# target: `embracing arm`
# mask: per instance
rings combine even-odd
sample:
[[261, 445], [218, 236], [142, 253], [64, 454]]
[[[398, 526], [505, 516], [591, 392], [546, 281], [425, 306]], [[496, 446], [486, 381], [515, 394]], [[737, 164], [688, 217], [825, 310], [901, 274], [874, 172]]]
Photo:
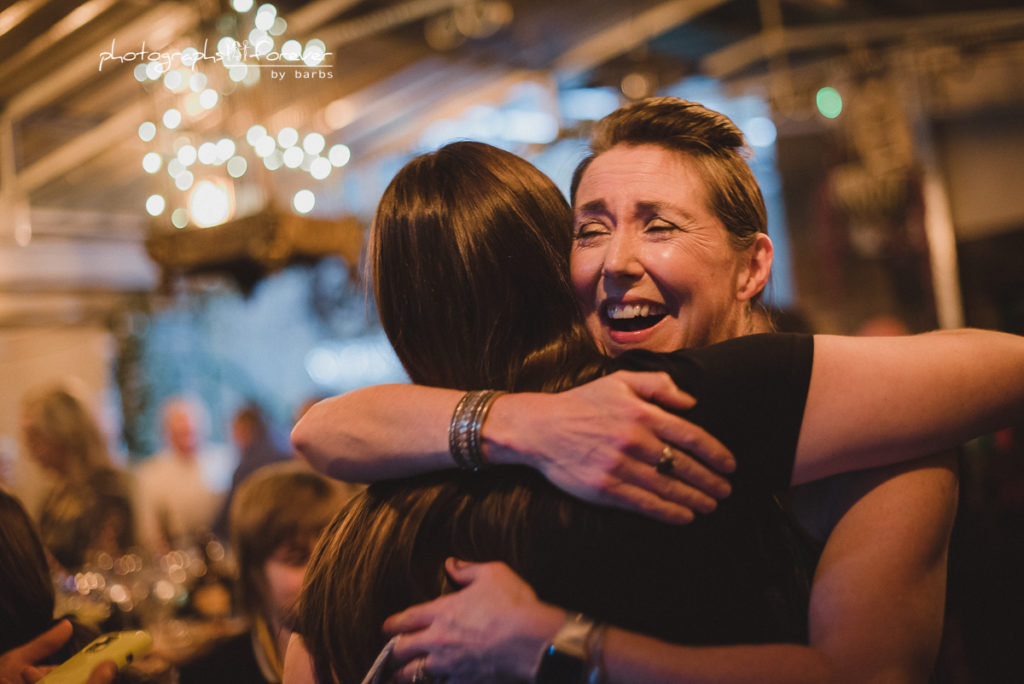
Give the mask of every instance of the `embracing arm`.
[[[526, 465], [538, 469], [556, 486], [582, 499], [636, 511], [670, 522], [689, 522], [694, 511], [707, 512], [716, 506], [709, 494], [722, 498], [730, 492], [727, 481], [684, 453], [676, 452], [675, 479], [662, 476], [652, 468], [667, 442], [724, 472], [735, 466], [731, 455], [711, 434], [668, 411], [689, 409], [695, 402], [664, 374], [619, 372], [558, 394], [528, 393], [503, 395], [495, 401], [481, 432], [487, 460], [493, 464]], [[462, 391], [409, 385], [382, 385], [358, 390], [319, 402], [304, 415], [291, 434], [294, 447], [315, 467], [328, 475], [350, 481], [375, 481], [455, 467], [448, 449], [448, 425]]]
[[832, 529], [819, 562], [812, 589], [809, 619], [811, 645], [827, 654], [840, 682], [925, 682], [932, 671], [942, 635], [948, 544], [957, 504], [957, 482], [954, 456], [933, 456], [910, 463], [842, 475], [810, 486], [812, 491], [799, 493], [797, 515], [807, 494], [812, 499], [804, 504], [818, 512], [831, 510], [830, 517], [839, 519]]
[[[383, 627], [389, 632], [402, 634], [392, 655], [399, 666], [397, 681], [412, 682], [418, 669], [459, 682], [533, 681], [541, 651], [565, 620], [565, 610], [540, 602], [530, 587], [503, 563], [468, 563], [449, 559], [445, 566], [455, 582], [465, 585], [460, 591], [414, 607], [388, 619]], [[605, 684], [690, 684], [718, 682], [796, 683], [821, 684], [832, 680], [829, 662], [821, 652], [807, 646], [779, 644], [727, 647], [694, 647], [680, 646], [612, 627], [607, 630], [601, 657]]]
[[[956, 479], [948, 457], [934, 457], [917, 462], [843, 475], [820, 484], [808, 506], [817, 512], [830, 508], [838, 518], [818, 566], [811, 597], [809, 646], [782, 644], [695, 647], [679, 646], [614, 628], [608, 629], [603, 654], [606, 684], [641, 684], [667, 682], [925, 682], [933, 666], [942, 630], [947, 545], [956, 505]], [[565, 611], [540, 602], [529, 586], [502, 563], [472, 564], [449, 560], [446, 569], [462, 590], [409, 609], [387, 620], [385, 630], [403, 634], [394, 655], [403, 666], [398, 681], [411, 681], [424, 654], [426, 671], [468, 682], [493, 681], [497, 676], [531, 682], [542, 649], [564, 621]]]
[[844, 472], [896, 463], [930, 454], [1007, 425], [1024, 414], [1024, 337], [998, 332], [978, 330], [956, 330], [901, 337], [862, 338], [815, 335], [814, 362], [791, 483], [800, 484]]

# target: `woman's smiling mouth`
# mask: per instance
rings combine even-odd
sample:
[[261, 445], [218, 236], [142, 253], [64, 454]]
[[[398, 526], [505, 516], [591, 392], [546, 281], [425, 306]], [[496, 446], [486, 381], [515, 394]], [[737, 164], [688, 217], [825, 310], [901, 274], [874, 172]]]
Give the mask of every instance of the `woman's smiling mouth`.
[[652, 327], [662, 320], [667, 314], [663, 306], [652, 302], [641, 302], [639, 303], [609, 303], [604, 308], [604, 317], [610, 330], [620, 332], [634, 332], [644, 330]]

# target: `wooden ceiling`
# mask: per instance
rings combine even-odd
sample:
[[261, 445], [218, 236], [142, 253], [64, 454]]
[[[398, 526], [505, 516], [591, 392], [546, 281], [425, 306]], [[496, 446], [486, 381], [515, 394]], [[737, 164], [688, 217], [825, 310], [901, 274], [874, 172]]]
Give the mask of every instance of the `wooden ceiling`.
[[[320, 129], [331, 141], [344, 141], [363, 157], [399, 149], [443, 111], [495, 99], [502, 89], [524, 79], [537, 79], [553, 88], [618, 84], [625, 73], [642, 68], [660, 75], [661, 82], [700, 72], [740, 84], [765, 83], [784, 69], [790, 77], [852, 52], [870, 56], [896, 44], [941, 49], [936, 55], [997, 55], [1016, 66], [1024, 62], [1024, 10], [1013, 0], [315, 0], [281, 0], [276, 7], [287, 22], [286, 38], [321, 38], [335, 56], [330, 79], [269, 83], [265, 71], [260, 84], [232, 93], [230, 106], [216, 107], [194, 123], [195, 130], [242, 139], [253, 122]], [[123, 56], [133, 50], [172, 51], [223, 34], [234, 14], [226, 0], [18, 0], [0, 11], [0, 291], [32, 290], [47, 248], [79, 251], [83, 243], [106, 251], [125, 249], [134, 254], [151, 223], [143, 208], [154, 181], [139, 166], [148, 147], [136, 134], [141, 121], [157, 120], [162, 110], [160, 90], [136, 81], [132, 64], [100, 59], [105, 51]], [[504, 22], [493, 34], [466, 40], [449, 50], [432, 47], [427, 35], [456, 26], [455, 11], [470, 19], [486, 10]], [[110, 283], [116, 289], [144, 289], [152, 279], [136, 267], [132, 275]], [[327, 108], [340, 100], [350, 108], [344, 122], [327, 126]], [[994, 86], [985, 97], [1019, 102], [1019, 95]], [[48, 288], [61, 288], [51, 277]]]

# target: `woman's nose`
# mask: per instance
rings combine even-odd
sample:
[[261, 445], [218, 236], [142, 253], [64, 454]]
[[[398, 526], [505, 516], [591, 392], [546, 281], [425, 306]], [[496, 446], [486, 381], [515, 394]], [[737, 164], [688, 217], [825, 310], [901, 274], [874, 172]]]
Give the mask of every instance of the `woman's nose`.
[[622, 278], [635, 279], [643, 274], [643, 267], [639, 259], [638, 246], [633, 238], [620, 231], [613, 235], [609, 242], [607, 251], [604, 259], [602, 271], [604, 276], [610, 278]]

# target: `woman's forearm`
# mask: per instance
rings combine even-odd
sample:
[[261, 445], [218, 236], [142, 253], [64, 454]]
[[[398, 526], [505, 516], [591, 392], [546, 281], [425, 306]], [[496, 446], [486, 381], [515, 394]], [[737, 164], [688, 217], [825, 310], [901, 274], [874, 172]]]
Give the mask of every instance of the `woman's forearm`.
[[828, 659], [819, 651], [807, 646], [784, 644], [708, 647], [675, 646], [633, 633], [609, 628], [604, 649], [605, 679], [606, 684], [708, 684], [726, 682], [733, 684], [809, 683], [822, 684], [832, 680]]
[[794, 468], [793, 485], [842, 472], [891, 464], [932, 453], [1011, 424], [1024, 414], [1024, 337], [992, 331], [959, 330], [933, 332], [915, 336], [867, 338], [815, 336], [814, 364]]
[[[697, 513], [715, 509], [715, 499], [729, 495], [729, 482], [718, 472], [730, 472], [735, 465], [731, 453], [713, 436], [670, 411], [690, 408], [695, 401], [663, 374], [618, 372], [558, 394], [522, 393], [503, 395], [495, 400], [480, 433], [484, 461], [494, 465], [522, 465], [536, 468], [557, 487], [586, 501], [624, 508], [667, 522], [686, 523]], [[304, 415], [292, 432], [293, 445], [316, 469], [341, 480], [370, 482], [456, 467], [448, 449], [448, 427], [462, 391], [410, 385], [385, 385], [365, 388], [319, 402]], [[673, 449], [675, 477], [666, 477], [653, 467], [668, 446]]]
[[298, 421], [291, 434], [293, 446], [315, 468], [333, 477], [354, 482], [370, 482], [454, 467], [448, 448], [448, 425], [454, 408], [462, 393], [456, 390], [393, 384], [363, 388], [318, 402]]
[[[533, 682], [545, 645], [551, 642], [566, 618], [566, 611], [538, 600], [532, 589], [503, 563], [469, 563], [448, 559], [445, 570], [463, 589], [393, 615], [384, 624], [385, 632], [402, 635], [393, 653], [400, 666], [400, 681], [408, 681], [422, 663], [431, 674], [464, 682], [505, 681]], [[602, 648], [593, 643], [594, 632], [587, 638], [588, 670], [602, 662], [605, 684], [713, 683], [795, 683], [824, 684], [834, 678], [829, 658], [820, 649], [790, 644], [694, 647], [676, 645], [609, 626]], [[425, 663], [416, 662], [427, 653]]]

